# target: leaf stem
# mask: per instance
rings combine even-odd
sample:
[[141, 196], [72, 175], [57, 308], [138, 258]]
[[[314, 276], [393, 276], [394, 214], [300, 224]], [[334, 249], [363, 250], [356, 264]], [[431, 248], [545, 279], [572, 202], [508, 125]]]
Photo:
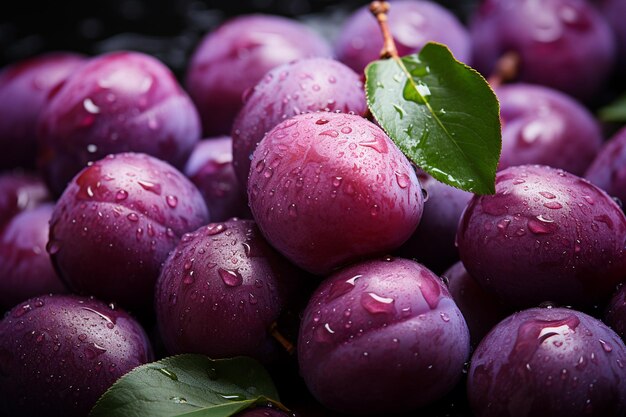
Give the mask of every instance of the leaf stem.
[[488, 79], [488, 82], [493, 89], [503, 84], [516, 78], [519, 70], [520, 62], [520, 57], [518, 53], [510, 50], [500, 57], [496, 63], [494, 71]]
[[277, 327], [277, 323], [273, 322], [270, 326], [269, 331], [272, 337], [280, 343], [284, 347], [288, 354], [293, 354], [295, 349], [294, 345], [281, 334]]
[[391, 5], [386, 1], [372, 1], [369, 7], [371, 12], [377, 20], [381, 29], [384, 41], [383, 47], [380, 53], [380, 59], [394, 58], [398, 58], [398, 52], [388, 25], [388, 18], [387, 14]]

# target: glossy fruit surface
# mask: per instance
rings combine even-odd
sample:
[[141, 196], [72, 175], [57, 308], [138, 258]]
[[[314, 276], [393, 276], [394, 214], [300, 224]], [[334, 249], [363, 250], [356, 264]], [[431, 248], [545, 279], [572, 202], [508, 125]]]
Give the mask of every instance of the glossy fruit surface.
[[4, 226], [12, 217], [22, 211], [36, 207], [42, 203], [51, 199], [48, 189], [41, 178], [35, 175], [19, 172], [6, 172], [0, 175], [0, 227]]
[[585, 178], [604, 190], [611, 196], [619, 198], [622, 202], [626, 201], [626, 128], [622, 128], [607, 142], [606, 142], [593, 162], [589, 167], [585, 174]]

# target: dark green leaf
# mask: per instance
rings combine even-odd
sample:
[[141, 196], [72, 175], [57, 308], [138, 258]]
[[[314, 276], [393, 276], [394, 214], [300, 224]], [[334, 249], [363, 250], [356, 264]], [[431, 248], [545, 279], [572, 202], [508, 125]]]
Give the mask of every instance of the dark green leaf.
[[438, 180], [459, 188], [481, 194], [495, 193], [495, 174], [501, 149], [501, 128], [499, 114], [499, 104], [493, 91], [483, 77], [473, 69], [455, 60], [448, 48], [441, 44], [428, 43], [418, 55], [410, 55], [401, 58], [375, 61], [366, 68], [366, 89], [369, 108], [376, 119], [407, 157]]
[[231, 416], [255, 403], [278, 402], [278, 395], [268, 374], [258, 362], [250, 358], [242, 357], [219, 360], [212, 360], [202, 355], [187, 354], [171, 357], [138, 367], [118, 380], [99, 400], [90, 413], [90, 417], [170, 417], [174, 416], [197, 417], [222, 417]]
[[619, 98], [615, 101], [607, 106], [600, 109], [598, 113], [601, 120], [608, 122], [626, 122], [626, 95]]

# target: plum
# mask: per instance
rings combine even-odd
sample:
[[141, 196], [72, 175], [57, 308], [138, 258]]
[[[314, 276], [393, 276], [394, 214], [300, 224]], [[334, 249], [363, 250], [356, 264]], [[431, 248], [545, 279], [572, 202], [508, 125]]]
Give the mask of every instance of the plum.
[[616, 51], [615, 41], [609, 25], [595, 8], [585, 0], [484, 0], [474, 16], [470, 25], [470, 31], [473, 44], [473, 65], [485, 75], [491, 75], [499, 58], [504, 54], [510, 52], [518, 54], [520, 61], [518, 79], [525, 82], [544, 85], [563, 91], [578, 98], [588, 100], [600, 91], [613, 68]]
[[253, 407], [255, 408], [250, 408], [243, 411], [235, 415], [237, 417], [293, 417], [296, 415], [292, 413], [291, 414], [275, 408], [265, 407]]
[[624, 245], [626, 238], [626, 218], [617, 204], [602, 190], [585, 180], [567, 172], [545, 166], [522, 165], [505, 169], [496, 174], [496, 195], [474, 196], [465, 211], [459, 225], [457, 240], [461, 259], [467, 270], [486, 290], [494, 294], [508, 306], [531, 307], [547, 301], [568, 305], [587, 307], [609, 297], [617, 283], [623, 279], [626, 268]]
[[253, 87], [270, 69], [297, 59], [318, 56], [329, 57], [332, 53], [326, 41], [297, 21], [276, 16], [262, 15], [244, 15], [227, 21], [204, 38], [191, 57], [186, 79], [186, 86], [200, 113], [204, 135], [211, 136], [230, 133], [233, 121], [243, 104], [242, 97], [247, 90]]
[[335, 268], [369, 255], [382, 254], [395, 249], [407, 240], [419, 223], [423, 207], [423, 197], [418, 179], [408, 160], [379, 127], [357, 115], [319, 112], [299, 115], [280, 123], [267, 134], [254, 152], [248, 185], [249, 204], [256, 222], [269, 243], [296, 265], [314, 274], [325, 274]]
[[436, 180], [423, 172], [418, 172], [418, 176], [421, 185], [426, 194], [423, 213], [419, 226], [415, 232], [396, 252], [400, 257], [413, 258], [423, 264], [436, 273], [441, 273], [459, 259], [458, 251], [454, 243], [458, 223], [463, 211], [473, 194], [447, 185]]
[[46, 249], [49, 231], [49, 222], [54, 208], [54, 204], [43, 204], [35, 208], [19, 213], [14, 217], [0, 233], [0, 312], [5, 310], [31, 297], [47, 293], [63, 293], [67, 291], [55, 271], [53, 267]]
[[202, 140], [195, 147], [185, 167], [184, 173], [200, 191], [210, 212], [212, 221], [217, 222], [226, 220], [232, 217], [251, 217], [245, 197], [245, 193], [238, 180], [233, 165], [232, 142], [231, 137], [219, 137]]
[[152, 350], [144, 330], [128, 313], [91, 298], [86, 298], [70, 295], [45, 295], [28, 300], [14, 307], [0, 323], [0, 410], [12, 416], [73, 417], [85, 417], [97, 400], [118, 378], [132, 369], [153, 359]]
[[56, 52], [39, 56], [15, 63], [3, 69], [0, 73], [0, 140], [0, 147], [4, 150], [0, 156], [0, 169], [8, 169], [20, 167], [26, 167], [31, 168], [35, 166], [36, 146], [36, 124], [41, 112], [49, 98], [65, 81], [72, 74], [85, 62], [84, 57], [75, 53], [63, 52]]
[[269, 330], [281, 313], [294, 286], [300, 279], [302, 274], [271, 248], [263, 238], [252, 220], [232, 219], [222, 223], [212, 223], [184, 236], [165, 262], [156, 286], [155, 304], [159, 329], [167, 350], [172, 354], [185, 353], [203, 353], [216, 359], [240, 355], [252, 356], [264, 361], [270, 361], [277, 351], [277, 345]]
[[467, 323], [469, 329], [471, 344], [474, 348], [495, 325], [507, 316], [508, 309], [501, 304], [490, 294], [485, 291], [467, 271], [460, 260], [442, 274], [442, 278], [448, 282], [448, 289], [453, 299], [462, 313]]
[[30, 209], [35, 207], [42, 203], [51, 199], [48, 189], [42, 180], [37, 176], [29, 173], [17, 172], [6, 172], [0, 175], [0, 229], [15, 215], [24, 210]]
[[623, 19], [626, 14], [626, 3], [622, 0], [599, 0], [599, 6], [601, 11], [614, 31], [616, 37], [618, 53], [618, 64], [623, 72], [626, 68], [626, 25], [623, 24]]
[[161, 265], [183, 234], [209, 222], [207, 208], [197, 188], [181, 173], [167, 163], [144, 154], [124, 153], [105, 157], [83, 169], [72, 181], [58, 201], [50, 223], [50, 238], [47, 249], [60, 276], [73, 291], [98, 297], [106, 301], [115, 301], [140, 313], [148, 310], [152, 303], [154, 287]]
[[146, 153], [168, 162], [181, 170], [200, 136], [200, 121], [195, 107], [167, 67], [159, 61], [145, 54], [134, 52], [114, 52], [93, 58], [75, 72], [50, 100], [43, 110], [38, 125], [39, 158], [38, 163], [53, 193], [59, 195], [65, 188], [69, 180], [89, 162], [100, 159], [109, 154], [132, 151]]
[[626, 286], [621, 285], [617, 292], [614, 294], [609, 303], [605, 317], [605, 322], [624, 340], [626, 340]]
[[514, 314], [497, 325], [483, 340], [473, 355], [469, 372], [467, 388], [470, 405], [476, 417], [503, 416], [624, 416], [626, 411], [626, 347], [616, 334], [601, 322], [581, 312], [563, 308], [535, 308]]
[[383, 258], [357, 263], [337, 272], [324, 281], [314, 293], [303, 315], [298, 342], [298, 358], [301, 374], [311, 392], [317, 400], [328, 408], [352, 414], [392, 413], [410, 410], [430, 403], [442, 397], [455, 386], [461, 377], [464, 364], [469, 355], [469, 334], [465, 320], [446, 289], [437, 276], [420, 264], [409, 260], [397, 258]]
[[590, 181], [604, 190], [612, 196], [619, 198], [622, 202], [626, 202], [626, 128], [622, 128], [604, 145], [595, 159], [585, 173], [585, 177]]
[[502, 132], [502, 151], [499, 164], [499, 170], [513, 165], [540, 164], [562, 169], [579, 176], [583, 175], [601, 148], [603, 141], [602, 134], [594, 117], [587, 109], [570, 97], [556, 90], [536, 85], [526, 84], [513, 84], [498, 87], [496, 91], [501, 106]]
[[[446, 44], [458, 60], [469, 64], [471, 57], [471, 47], [470, 38], [467, 30], [452, 13], [437, 3], [430, 1], [406, 0], [392, 2], [388, 16], [390, 29], [400, 56], [419, 52], [427, 42], [432, 41]], [[362, 73], [366, 66], [371, 62], [378, 59], [383, 46], [383, 39], [379, 25], [369, 10], [368, 6], [363, 6], [351, 15], [344, 24], [338, 37], [335, 50], [338, 58], [358, 73]]]
[[250, 162], [254, 149], [268, 131], [285, 119], [304, 112], [319, 111], [341, 111], [345, 113], [351, 112], [363, 116], [367, 110], [363, 84], [357, 74], [349, 68], [339, 62], [324, 58], [311, 58], [299, 60], [277, 67], [269, 72], [265, 76], [248, 96], [233, 125], [233, 154], [235, 170], [241, 183], [246, 185], [250, 168]]

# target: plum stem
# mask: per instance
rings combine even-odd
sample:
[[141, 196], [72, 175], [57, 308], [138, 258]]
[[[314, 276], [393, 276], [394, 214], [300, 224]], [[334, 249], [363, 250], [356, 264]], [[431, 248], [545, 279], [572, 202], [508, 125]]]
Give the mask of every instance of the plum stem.
[[374, 1], [370, 4], [369, 8], [371, 12], [377, 20], [381, 29], [384, 41], [383, 47], [380, 53], [380, 59], [398, 58], [398, 52], [392, 35], [389, 28], [387, 14], [390, 8], [389, 2], [384, 1]]
[[488, 79], [488, 82], [492, 88], [498, 87], [503, 84], [516, 78], [517, 76], [520, 64], [520, 57], [517, 52], [509, 51], [501, 56], [496, 63], [494, 71]]
[[295, 349], [294, 345], [281, 334], [277, 327], [277, 323], [273, 322], [270, 326], [269, 331], [273, 338], [276, 340], [284, 347], [288, 354], [293, 354]]

